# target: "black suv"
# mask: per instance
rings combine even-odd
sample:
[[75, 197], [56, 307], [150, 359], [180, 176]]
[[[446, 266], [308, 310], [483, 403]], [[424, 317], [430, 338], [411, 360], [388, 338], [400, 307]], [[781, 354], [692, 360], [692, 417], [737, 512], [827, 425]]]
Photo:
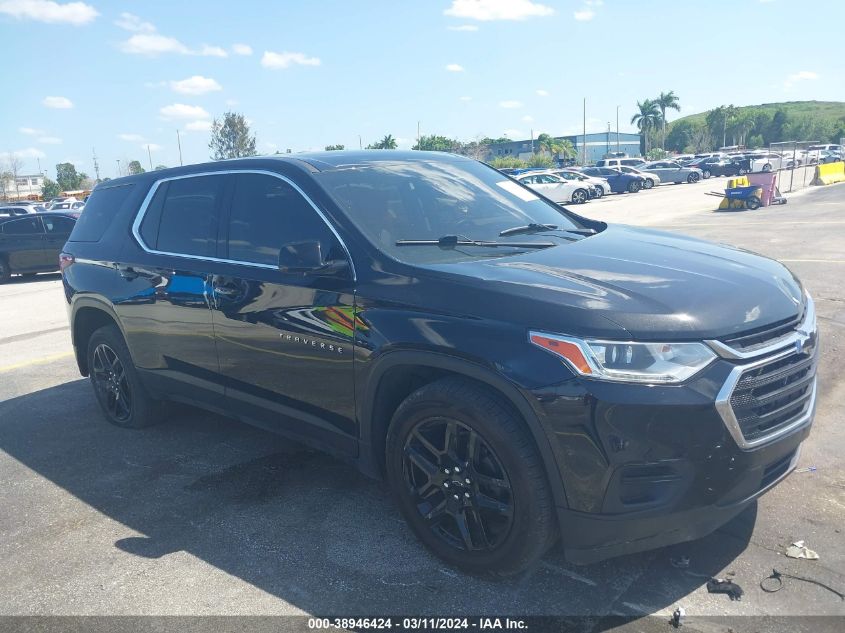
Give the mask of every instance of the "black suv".
[[153, 172], [111, 181], [95, 189], [61, 257], [77, 362], [111, 423], [138, 428], [162, 420], [167, 400], [200, 405], [324, 449], [387, 481], [412, 530], [436, 555], [469, 571], [511, 573], [529, 566], [560, 538], [570, 561], [586, 562], [701, 537], [727, 521], [793, 470], [814, 413], [817, 353], [814, 302], [783, 265], [751, 253], [676, 235], [591, 221], [568, 212], [482, 163], [444, 153], [372, 151], [241, 159]]
[[60, 213], [49, 213], [4, 214], [0, 210], [0, 283], [8, 282], [12, 274], [20, 274], [24, 276], [31, 276], [41, 272], [51, 272], [59, 270], [59, 255], [75, 224], [77, 218], [73, 215]]

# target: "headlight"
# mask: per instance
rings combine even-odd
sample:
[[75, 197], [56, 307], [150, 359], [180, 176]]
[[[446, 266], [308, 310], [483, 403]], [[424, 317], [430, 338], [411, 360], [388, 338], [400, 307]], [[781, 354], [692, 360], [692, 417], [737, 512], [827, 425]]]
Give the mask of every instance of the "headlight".
[[554, 354], [566, 362], [568, 366], [581, 376], [603, 380], [642, 383], [681, 383], [702, 370], [716, 358], [716, 354], [704, 344], [695, 342], [653, 343], [624, 342], [584, 339], [538, 332], [529, 332], [530, 342]]

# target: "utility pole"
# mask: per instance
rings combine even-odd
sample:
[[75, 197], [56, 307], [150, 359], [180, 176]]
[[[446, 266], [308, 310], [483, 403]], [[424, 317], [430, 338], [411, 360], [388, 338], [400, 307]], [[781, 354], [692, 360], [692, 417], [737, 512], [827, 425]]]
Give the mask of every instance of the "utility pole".
[[533, 129], [532, 127], [530, 132], [531, 134], [530, 139], [531, 137], [531, 150], [532, 156], [534, 153], [534, 138]]
[[177, 136], [177, 140], [179, 155], [180, 166], [184, 165], [183, 164], [182, 158], [181, 143], [180, 134], [178, 129], [176, 130]]
[[96, 177], [96, 182], [99, 183], [100, 181], [100, 176], [99, 167], [96, 154], [95, 148], [92, 147], [92, 151], [93, 163], [94, 168]]
[[150, 168], [151, 172], [153, 170], [153, 166], [151, 156], [150, 146], [151, 145], [147, 144], [148, 156]]
[[616, 111], [616, 148], [617, 154], [620, 150], [619, 135], [619, 110], [620, 106], [617, 104]]
[[120, 164], [120, 159], [116, 159], [117, 164], [118, 176], [119, 177], [123, 176], [122, 175]]
[[417, 147], [419, 151], [421, 149], [420, 144], [421, 135], [420, 134], [420, 122], [418, 119], [417, 126]]
[[361, 135], [357, 135], [359, 136], [359, 149], [362, 149], [362, 142]]
[[608, 121], [607, 128], [606, 150], [607, 155], [608, 153], [609, 155], [610, 143], [611, 123], [609, 122]]
[[40, 163], [40, 158], [37, 158], [38, 168], [38, 170], [39, 174], [43, 175], [43, 174]]
[[583, 152], [582, 165], [587, 165], [587, 157], [586, 134], [586, 96], [583, 100]]

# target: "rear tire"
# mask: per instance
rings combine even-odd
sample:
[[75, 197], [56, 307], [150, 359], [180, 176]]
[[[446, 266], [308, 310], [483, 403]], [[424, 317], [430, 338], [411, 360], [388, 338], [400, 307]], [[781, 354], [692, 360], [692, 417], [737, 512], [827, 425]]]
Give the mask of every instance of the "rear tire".
[[165, 416], [165, 408], [163, 403], [150, 397], [142, 384], [122, 335], [116, 325], [107, 325], [95, 331], [89, 341], [87, 353], [89, 376], [98, 402], [107, 421], [117, 426], [128, 428], [142, 428], [161, 422]]
[[768, 164], [763, 165], [762, 170], [764, 172], [771, 172], [772, 170], [772, 165], [767, 163]]
[[386, 456], [387, 477], [400, 510], [415, 534], [434, 554], [450, 564], [470, 572], [503, 575], [515, 574], [531, 566], [553, 545], [558, 536], [553, 501], [541, 459], [526, 426], [496, 394], [460, 378], [446, 378], [422, 387], [407, 398], [395, 412], [387, 435]]
[[712, 175], [710, 170], [703, 170], [702, 176], [705, 180], [710, 178], [711, 176]]
[[647, 190], [651, 190], [654, 186], [654, 182], [651, 178], [647, 178], [643, 184], [643, 188]]
[[627, 191], [631, 193], [636, 193], [640, 191], [641, 187], [640, 183], [637, 181], [631, 181], [627, 187]]

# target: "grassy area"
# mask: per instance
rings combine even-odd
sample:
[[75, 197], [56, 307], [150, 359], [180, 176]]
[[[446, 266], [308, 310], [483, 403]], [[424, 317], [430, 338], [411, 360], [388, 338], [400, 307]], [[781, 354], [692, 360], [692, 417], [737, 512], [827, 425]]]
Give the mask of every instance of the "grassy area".
[[[786, 112], [789, 117], [811, 117], [815, 119], [826, 119], [833, 123], [845, 117], [845, 102], [831, 101], [795, 101], [789, 102], [772, 103], [748, 106], [742, 106], [737, 108], [740, 114], [745, 110], [765, 111], [772, 115], [779, 110]], [[709, 110], [704, 112], [690, 115], [674, 120], [671, 124], [676, 124], [683, 121], [694, 123], [704, 123]]]

